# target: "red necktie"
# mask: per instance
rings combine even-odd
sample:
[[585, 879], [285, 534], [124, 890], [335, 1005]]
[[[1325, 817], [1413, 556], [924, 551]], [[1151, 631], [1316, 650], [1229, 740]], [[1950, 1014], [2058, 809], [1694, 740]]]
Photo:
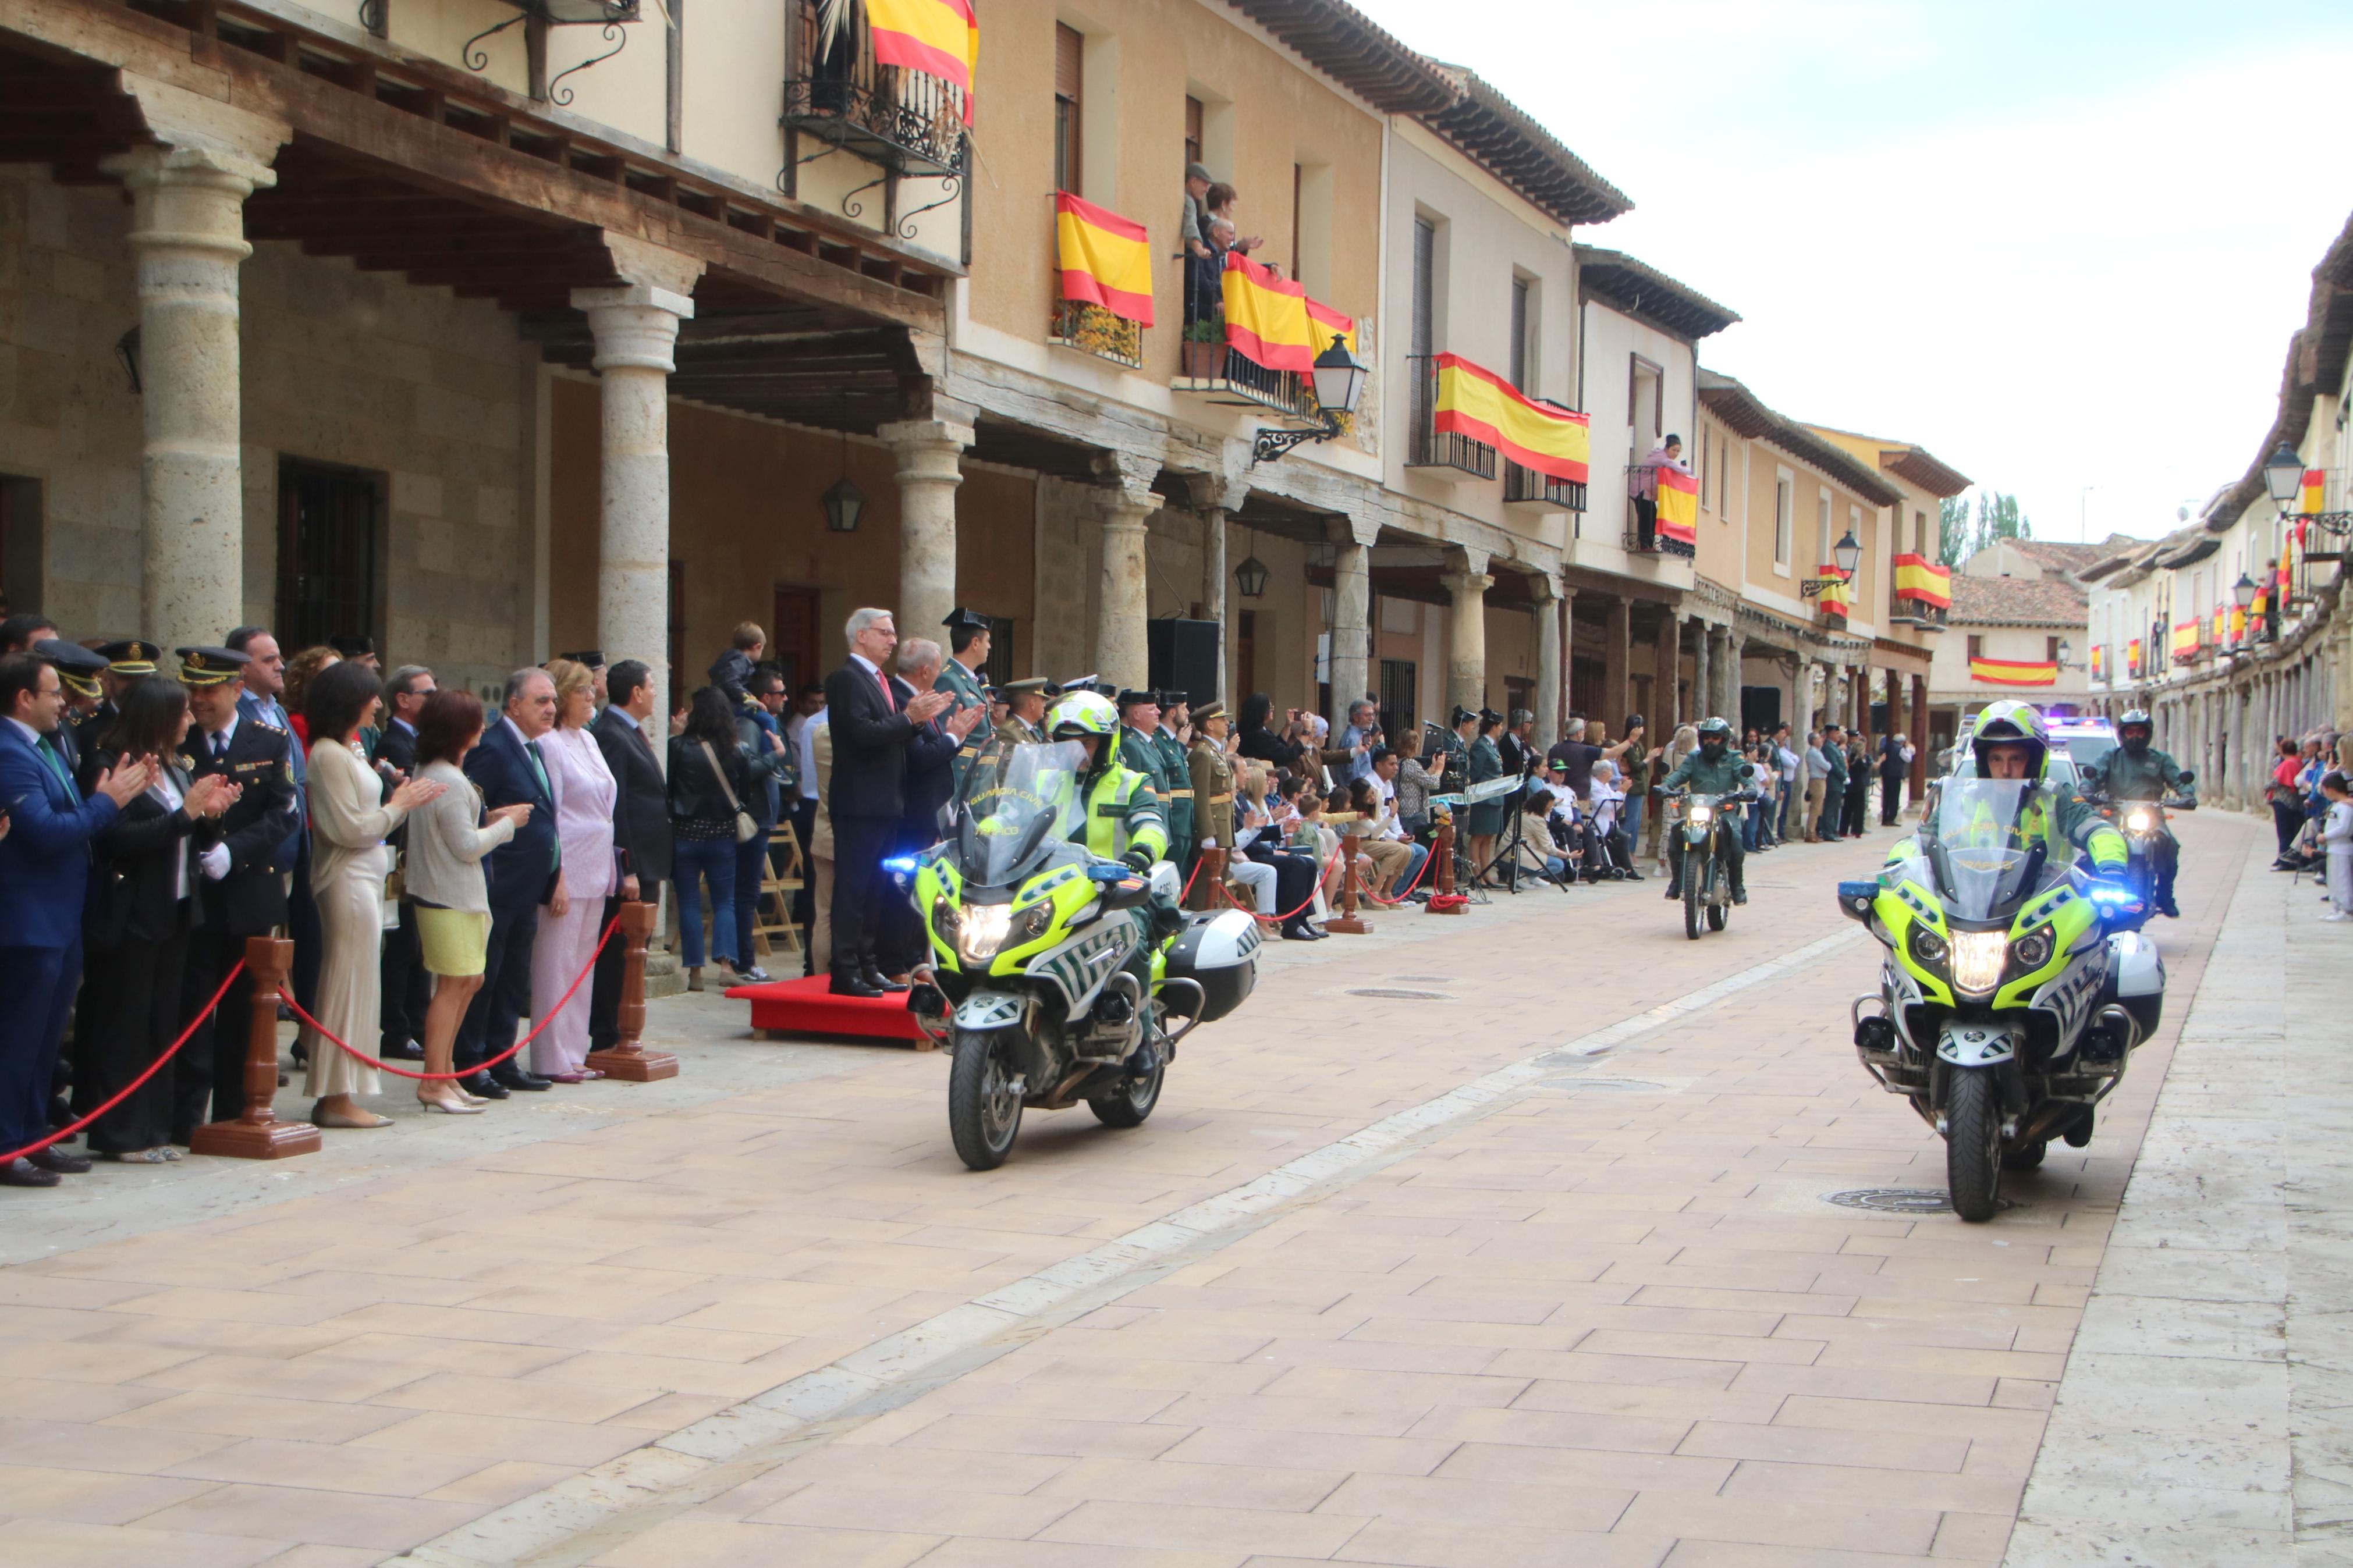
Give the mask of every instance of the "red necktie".
[[895, 712], [897, 706], [887, 677], [878, 668], [876, 672], [879, 686], [889, 708]]

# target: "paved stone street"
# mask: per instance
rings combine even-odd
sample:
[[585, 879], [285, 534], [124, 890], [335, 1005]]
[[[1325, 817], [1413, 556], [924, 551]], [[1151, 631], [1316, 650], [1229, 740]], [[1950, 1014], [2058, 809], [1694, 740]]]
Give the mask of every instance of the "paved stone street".
[[[0, 1216], [0, 1508], [21, 1561], [57, 1563], [493, 1564], [1268, 1564], [1311, 1561], [1421, 1565], [2000, 1563], [2033, 1471], [2023, 1549], [2080, 1516], [2067, 1500], [2106, 1473], [2034, 1468], [2061, 1374], [2060, 1428], [2080, 1454], [2141, 1319], [2103, 1314], [2113, 1279], [2133, 1298], [2200, 1295], [2176, 1279], [2238, 1278], [2235, 1259], [2174, 1274], [2168, 1233], [2218, 1234], [2185, 1155], [2228, 1133], [2167, 1134], [2102, 1272], [2136, 1152], [2219, 932], [2236, 960], [2213, 994], [2309, 1018], [2335, 982], [2306, 885], [2266, 874], [2257, 825], [2212, 813], [2185, 823], [2184, 921], [2163, 925], [2172, 1002], [2092, 1142], [2007, 1185], [2015, 1206], [1987, 1226], [1829, 1205], [1849, 1189], [1942, 1187], [1942, 1145], [1853, 1062], [1846, 1002], [1871, 985], [1878, 950], [1829, 899], [1831, 882], [1876, 864], [1892, 835], [1753, 860], [1751, 902], [1725, 934], [1689, 943], [1657, 886], [1529, 894], [1451, 921], [1390, 914], [1372, 938], [1276, 946], [1252, 1003], [1187, 1045], [1151, 1122], [1116, 1134], [1081, 1112], [1033, 1116], [1002, 1171], [965, 1173], [947, 1145], [940, 1054], [747, 1041], [740, 1007], [706, 995], [656, 1004], [649, 1040], [684, 1058], [676, 1083], [563, 1090], [462, 1123], [416, 1120], [276, 1169], [195, 1161], [156, 1174], [106, 1168], [57, 1194], [9, 1193]], [[2289, 1152], [2303, 1188], [2249, 1247], [2292, 1247], [2336, 1156]], [[2246, 1309], [2251, 1359], [2279, 1363], [2278, 1317]], [[2176, 1080], [2164, 1110], [2227, 1118], [2231, 1107]], [[2344, 1517], [2298, 1479], [2298, 1519]], [[2305, 1323], [2324, 1357], [2336, 1326], [2316, 1302]], [[2264, 1518], [2286, 1518], [2284, 1464]], [[2053, 1544], [2035, 1563], [2095, 1560]]]

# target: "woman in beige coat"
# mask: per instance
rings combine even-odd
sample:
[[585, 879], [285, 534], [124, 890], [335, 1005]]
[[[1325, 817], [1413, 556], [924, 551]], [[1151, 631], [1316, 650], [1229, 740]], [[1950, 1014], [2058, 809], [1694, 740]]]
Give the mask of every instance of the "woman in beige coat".
[[[385, 801], [379, 776], [364, 759], [355, 737], [382, 700], [382, 682], [362, 664], [344, 660], [320, 672], [308, 695], [306, 715], [311, 743], [308, 794], [313, 839], [311, 887], [322, 922], [324, 952], [316, 994], [315, 1017], [324, 1030], [364, 1049], [378, 1035], [382, 922], [388, 856], [383, 841], [416, 808], [439, 797], [443, 785], [414, 781], [402, 784]], [[322, 1128], [363, 1129], [390, 1125], [390, 1121], [355, 1106], [353, 1097], [378, 1092], [378, 1071], [307, 1028], [308, 1091], [317, 1099], [311, 1120]]]

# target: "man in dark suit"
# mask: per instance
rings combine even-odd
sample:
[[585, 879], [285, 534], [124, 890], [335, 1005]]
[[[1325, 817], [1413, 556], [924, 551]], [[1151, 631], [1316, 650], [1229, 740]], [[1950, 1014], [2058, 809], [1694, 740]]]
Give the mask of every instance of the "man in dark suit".
[[[194, 779], [221, 773], [242, 789], [222, 816], [222, 841], [205, 854], [197, 889], [203, 918], [193, 933], [182, 994], [181, 1016], [193, 1018], [242, 956], [247, 938], [269, 932], [288, 918], [282, 847], [297, 811], [290, 763], [291, 736], [246, 718], [239, 710], [241, 653], [225, 648], [195, 647], [176, 650], [193, 719], [185, 747]], [[204, 1121], [236, 1118], [245, 1110], [244, 1065], [251, 1011], [251, 981], [240, 974], [212, 1016], [199, 1024], [177, 1059], [173, 1129], [174, 1142], [185, 1144]]]
[[[939, 813], [955, 794], [956, 764], [964, 740], [987, 714], [985, 701], [913, 724], [906, 750], [902, 816], [892, 854], [906, 856], [940, 841]], [[897, 985], [927, 953], [923, 923], [905, 898], [886, 893], [878, 941], [878, 967]], [[911, 638], [898, 649], [893, 697], [903, 710], [916, 693], [946, 689], [954, 698], [954, 687], [942, 687], [943, 653], [936, 642]]]
[[828, 804], [834, 838], [831, 993], [877, 998], [893, 989], [877, 966], [877, 920], [887, 886], [880, 865], [889, 853], [903, 818], [907, 750], [918, 725], [926, 724], [952, 704], [953, 694], [934, 690], [907, 694], [884, 673], [898, 640], [892, 613], [879, 608], [859, 608], [844, 628], [850, 657], [825, 680], [832, 752]]
[[[430, 984], [424, 967], [414, 904], [404, 897], [399, 903], [398, 925], [385, 933], [380, 962], [380, 1056], [385, 1059], [422, 1061], [421, 1040], [430, 997]], [[426, 701], [438, 691], [434, 673], [426, 667], [411, 665], [397, 668], [385, 684], [389, 720], [377, 737], [371, 754], [385, 780], [386, 799], [398, 783], [416, 774], [417, 722]], [[405, 849], [405, 826], [396, 830], [388, 841], [396, 849]]]
[[[90, 842], [154, 777], [153, 765], [143, 760], [100, 774], [90, 799], [82, 797], [52, 740], [64, 708], [63, 687], [55, 668], [29, 654], [0, 657], [0, 808], [8, 817], [8, 831], [0, 844], [0, 1153], [46, 1137], [55, 1065], [82, 969], [81, 921], [90, 874]], [[88, 1171], [88, 1157], [51, 1148], [0, 1167], [0, 1186], [57, 1186], [60, 1174]]]
[[[644, 727], [654, 717], [655, 699], [649, 668], [642, 660], [624, 659], [606, 672], [611, 701], [591, 724], [591, 731], [617, 785], [613, 825], [622, 879], [616, 897], [609, 899], [599, 927], [609, 925], [622, 900], [650, 900], [672, 873], [672, 831], [668, 813], [666, 783], [653, 740]], [[592, 986], [589, 1032], [591, 1049], [607, 1049], [618, 1043], [617, 1013], [625, 969], [625, 944], [617, 938], [598, 952]]]
[[[558, 889], [561, 868], [553, 791], [536, 743], [554, 725], [557, 703], [553, 681], [543, 670], [533, 668], [515, 671], [506, 682], [502, 716], [487, 726], [482, 739], [466, 759], [463, 770], [482, 793], [486, 809], [527, 803], [534, 809], [510, 841], [485, 857], [492, 924], [482, 984], [469, 1005], [454, 1051], [454, 1067], [470, 1070], [514, 1046], [519, 1020], [531, 1013], [532, 964], [539, 907], [549, 902]], [[532, 1072], [516, 1058], [459, 1081], [470, 1093], [494, 1099], [505, 1099], [511, 1090], [545, 1090], [551, 1080]]]

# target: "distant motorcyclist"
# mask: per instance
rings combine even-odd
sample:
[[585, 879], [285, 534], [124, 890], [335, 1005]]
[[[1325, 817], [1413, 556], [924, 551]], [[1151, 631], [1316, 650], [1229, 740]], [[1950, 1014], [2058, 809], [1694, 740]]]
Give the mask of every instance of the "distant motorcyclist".
[[[1656, 789], [1667, 794], [1681, 789], [1719, 797], [1733, 796], [1748, 786], [1747, 762], [1733, 749], [1731, 725], [1722, 717], [1710, 717], [1697, 726], [1698, 747], [1681, 761]], [[1733, 903], [1746, 904], [1742, 835], [1729, 825], [1717, 837], [1720, 854], [1726, 866]], [[1683, 855], [1679, 852], [1671, 858], [1671, 881], [1664, 896], [1670, 902], [1683, 899]]]
[[[2190, 779], [2168, 753], [2152, 746], [2153, 724], [2147, 712], [2135, 709], [2123, 715], [2117, 725], [2118, 743], [2104, 763], [2105, 792], [2112, 802], [2142, 801], [2155, 805], [2174, 795], [2194, 798]], [[2152, 900], [2159, 913], [2178, 919], [2174, 889], [2179, 847], [2168, 823], [2151, 839]]]
[[[2022, 806], [2013, 831], [2023, 847], [2040, 841], [2050, 865], [2072, 864], [2080, 854], [2089, 858], [2097, 876], [2121, 877], [2128, 860], [2128, 843], [2123, 835], [2069, 791], [2056, 786], [2046, 776], [2051, 745], [2043, 715], [2030, 703], [2004, 699], [1989, 706], [1981, 714], [1969, 742], [1978, 778], [1994, 781], [2027, 781], [2036, 787]], [[1891, 863], [1913, 853], [1907, 840], [1890, 854]], [[1949, 836], [1955, 826], [1946, 822], [1938, 830]]]

